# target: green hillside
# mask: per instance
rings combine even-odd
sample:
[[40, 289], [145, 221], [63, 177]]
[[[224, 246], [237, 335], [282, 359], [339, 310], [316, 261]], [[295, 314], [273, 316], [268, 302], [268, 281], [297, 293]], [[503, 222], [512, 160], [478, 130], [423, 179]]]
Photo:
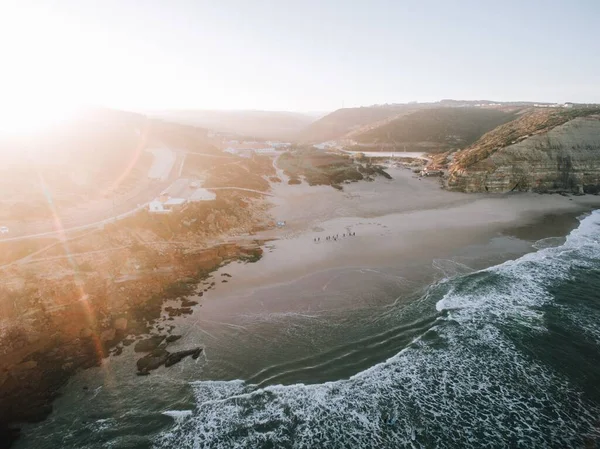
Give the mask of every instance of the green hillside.
[[414, 106], [406, 105], [384, 105], [380, 106], [375, 106], [355, 108], [346, 108], [337, 110], [311, 124], [302, 131], [298, 136], [298, 140], [306, 142], [321, 142], [340, 138], [352, 131], [363, 126], [381, 121], [415, 108]]
[[450, 148], [462, 148], [471, 144], [487, 132], [515, 118], [515, 113], [494, 109], [470, 108], [436, 108], [416, 111], [393, 120], [384, 125], [355, 136], [354, 140], [366, 144], [370, 143], [374, 144], [433, 143], [441, 145], [443, 149]]
[[491, 156], [494, 152], [535, 134], [543, 133], [578, 117], [600, 114], [600, 108], [570, 109], [532, 109], [521, 115], [517, 119], [496, 128], [484, 135], [468, 148], [456, 153], [451, 170], [464, 169]]

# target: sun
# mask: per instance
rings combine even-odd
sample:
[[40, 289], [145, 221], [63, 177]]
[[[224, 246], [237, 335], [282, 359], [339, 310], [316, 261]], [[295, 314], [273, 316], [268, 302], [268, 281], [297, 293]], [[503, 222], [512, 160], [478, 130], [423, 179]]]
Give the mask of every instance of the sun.
[[36, 134], [40, 132], [47, 131], [68, 120], [74, 116], [79, 108], [74, 102], [57, 99], [39, 99], [35, 101], [2, 101], [0, 104], [0, 135], [9, 136], [21, 136], [25, 137], [30, 134]]

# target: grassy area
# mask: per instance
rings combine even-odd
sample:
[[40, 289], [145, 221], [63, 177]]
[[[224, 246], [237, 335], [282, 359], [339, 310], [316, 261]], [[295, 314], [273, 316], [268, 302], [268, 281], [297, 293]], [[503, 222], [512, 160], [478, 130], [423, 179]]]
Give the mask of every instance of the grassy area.
[[251, 158], [243, 158], [234, 156], [228, 157], [213, 157], [201, 155], [188, 154], [184, 168], [183, 175], [189, 177], [204, 178], [203, 187], [237, 187], [257, 190], [262, 191], [267, 191], [271, 188], [265, 177], [274, 177], [276, 173], [272, 163], [272, 159], [265, 156], [255, 156]]
[[302, 177], [310, 185], [329, 185], [341, 190], [341, 184], [363, 180], [371, 180], [375, 176], [381, 175], [387, 178], [392, 178], [381, 167], [371, 164], [367, 161], [357, 162], [345, 155], [326, 153], [309, 147], [307, 148], [299, 148], [293, 151], [282, 154], [278, 161], [278, 166], [290, 177], [289, 184], [299, 184]]
[[278, 161], [278, 165], [290, 178], [290, 184], [297, 184], [302, 177], [311, 185], [338, 185], [345, 182], [359, 181], [365, 178], [359, 170], [359, 165], [355, 164], [351, 158], [347, 156], [325, 153], [316, 150], [308, 149], [300, 149], [295, 151], [282, 154]]
[[19, 240], [11, 242], [4, 242], [0, 243], [0, 265], [7, 264], [23, 258], [31, 254], [59, 241], [57, 240], [58, 239], [49, 238], [45, 239], [33, 239]]
[[393, 120], [386, 124], [356, 136], [356, 140], [363, 143], [383, 143], [408, 144], [411, 149], [415, 149], [414, 144], [422, 142], [436, 143], [445, 147], [462, 148], [471, 144], [487, 132], [515, 118], [515, 114], [499, 110], [475, 108], [437, 108], [417, 111]]

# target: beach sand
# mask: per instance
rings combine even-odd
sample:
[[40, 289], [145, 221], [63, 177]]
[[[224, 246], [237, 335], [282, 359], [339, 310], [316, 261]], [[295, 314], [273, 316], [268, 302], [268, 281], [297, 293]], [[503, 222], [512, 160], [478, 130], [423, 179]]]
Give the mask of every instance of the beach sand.
[[[452, 250], [483, 241], [508, 232], [528, 240], [564, 235], [577, 224], [576, 215], [600, 206], [600, 196], [568, 196], [525, 193], [505, 195], [464, 194], [440, 189], [438, 180], [417, 178], [407, 169], [390, 169], [393, 180], [378, 179], [370, 183], [355, 183], [344, 186], [344, 191], [340, 192], [328, 186], [301, 186], [275, 185], [272, 214], [276, 220], [286, 221], [286, 227], [261, 233], [255, 237], [276, 240], [269, 245], [262, 260], [255, 264], [226, 269], [239, 280], [226, 288], [258, 286], [289, 281], [308, 274], [334, 268], [370, 265], [400, 264], [412, 261], [432, 260]], [[338, 235], [338, 239], [327, 241], [325, 237]], [[220, 288], [219, 295], [226, 293]], [[349, 231], [356, 235], [348, 237]]]
[[[273, 212], [274, 219], [287, 221], [285, 227], [262, 233], [256, 237], [276, 239], [268, 243], [262, 260], [251, 264], [234, 263], [215, 272], [216, 288], [203, 294], [202, 307], [193, 316], [175, 321], [188, 340], [202, 342], [211, 361], [204, 373], [211, 378], [250, 378], [267, 367], [277, 371], [277, 364], [287, 365], [292, 360], [303, 360], [320, 351], [372, 334], [391, 307], [398, 310], [424, 293], [429, 285], [439, 279], [488, 267], [536, 250], [536, 240], [564, 236], [578, 225], [576, 216], [600, 206], [600, 197], [523, 194], [496, 196], [463, 194], [441, 190], [437, 180], [416, 178], [406, 169], [391, 169], [393, 180], [378, 179], [374, 182], [345, 185], [343, 193], [325, 185], [320, 187], [276, 185]], [[360, 365], [343, 373], [351, 373], [365, 366]], [[327, 236], [338, 236], [338, 240], [326, 240]], [[294, 380], [311, 381], [300, 376]], [[340, 375], [336, 370], [330, 378]]]
[[[439, 280], [493, 266], [545, 246], [560, 245], [566, 235], [578, 225], [577, 216], [600, 206], [600, 197], [523, 194], [495, 196], [461, 194], [441, 190], [437, 180], [415, 178], [408, 170], [389, 170], [394, 178], [345, 185], [343, 193], [330, 187], [275, 185], [273, 218], [286, 221], [287, 226], [259, 234], [259, 238], [273, 238], [266, 246], [262, 259], [254, 263], [232, 263], [223, 267], [199, 286], [204, 292], [192, 314], [161, 322], [160, 326], [174, 325], [173, 333], [184, 337], [169, 345], [169, 352], [203, 346], [202, 356], [196, 360], [187, 359], [174, 366], [153, 371], [150, 376], [136, 377], [135, 364], [140, 355], [129, 345], [120, 356], [105, 359], [101, 367], [82, 371], [72, 378], [57, 401], [51, 418], [33, 428], [30, 439], [22, 439], [23, 447], [47, 447], [37, 443], [56, 433], [58, 442], [76, 423], [86, 430], [88, 423], [118, 427], [94, 430], [95, 438], [117, 438], [119, 448], [125, 436], [147, 442], [148, 435], [167, 429], [173, 424], [164, 411], [193, 411], [199, 404], [189, 384], [199, 382], [209, 391], [230, 385], [226, 381], [240, 379], [251, 385], [315, 384], [349, 378], [397, 355], [416, 337], [426, 337], [434, 328], [437, 311], [419, 307], [419, 300], [426, 304], [430, 285]], [[357, 235], [326, 241], [326, 235], [342, 235], [350, 231]], [[415, 310], [427, 315], [414, 315]]]

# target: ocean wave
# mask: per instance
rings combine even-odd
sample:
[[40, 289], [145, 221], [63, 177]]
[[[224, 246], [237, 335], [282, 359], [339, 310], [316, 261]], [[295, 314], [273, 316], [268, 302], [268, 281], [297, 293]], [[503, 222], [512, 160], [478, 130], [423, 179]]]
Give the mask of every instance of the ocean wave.
[[312, 385], [276, 385], [259, 388], [241, 381], [219, 382], [200, 381], [192, 383], [197, 408], [189, 415], [181, 417], [168, 432], [162, 433], [155, 441], [155, 447], [204, 448], [307, 448], [490, 447], [581, 447], [590, 439], [600, 438], [597, 422], [600, 406], [586, 398], [578, 388], [523, 347], [549, 331], [544, 320], [544, 308], [553, 302], [552, 286], [573, 278], [573, 271], [598, 267], [600, 252], [600, 213], [595, 212], [583, 219], [562, 246], [546, 248], [491, 268], [445, 280], [431, 287], [424, 299], [415, 303], [427, 314], [435, 307], [440, 315], [432, 325], [396, 355], [348, 379]]

